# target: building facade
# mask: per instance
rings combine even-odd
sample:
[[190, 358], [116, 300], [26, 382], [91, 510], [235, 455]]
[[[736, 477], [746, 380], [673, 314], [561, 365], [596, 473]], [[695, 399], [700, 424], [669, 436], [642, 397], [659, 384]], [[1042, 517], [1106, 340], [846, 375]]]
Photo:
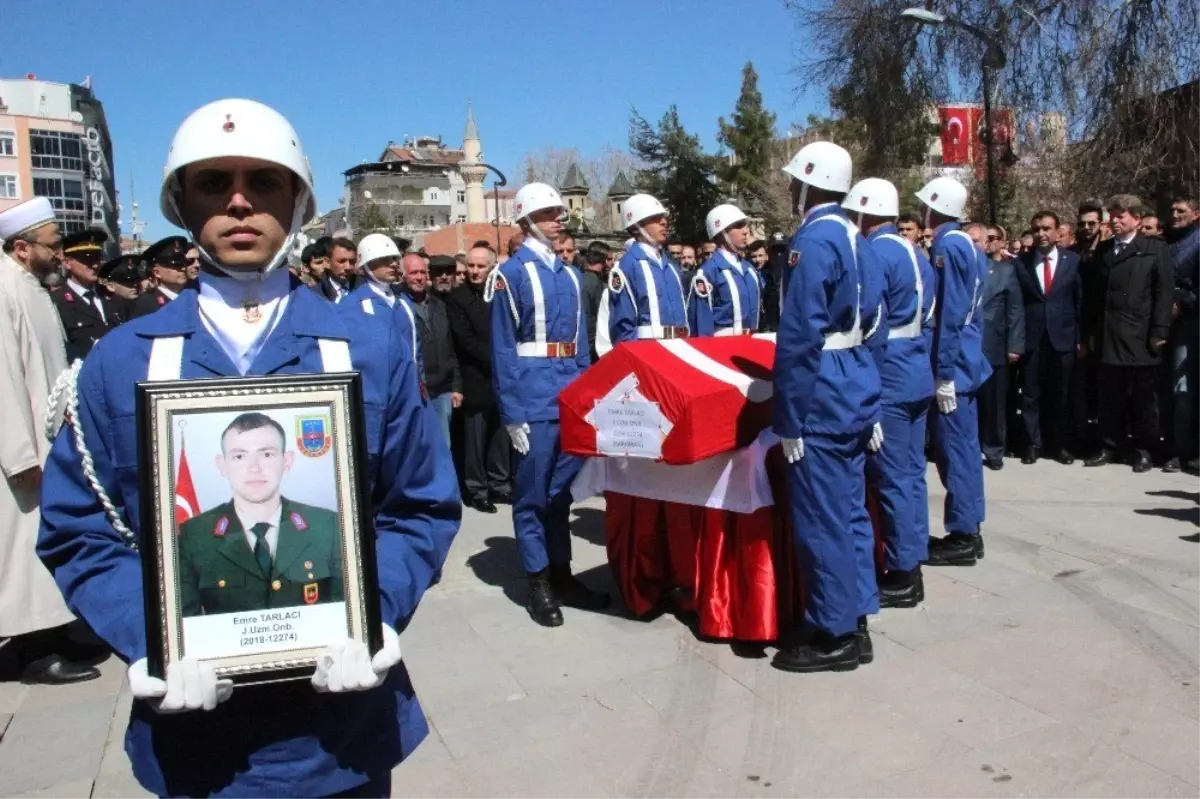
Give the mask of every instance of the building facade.
[[111, 142], [102, 105], [87, 85], [51, 83], [29, 76], [24, 79], [0, 79], [0, 211], [37, 196], [48, 197], [55, 210], [59, 224], [64, 232], [78, 232], [90, 227], [101, 228], [108, 233], [112, 255], [119, 250], [119, 226]]

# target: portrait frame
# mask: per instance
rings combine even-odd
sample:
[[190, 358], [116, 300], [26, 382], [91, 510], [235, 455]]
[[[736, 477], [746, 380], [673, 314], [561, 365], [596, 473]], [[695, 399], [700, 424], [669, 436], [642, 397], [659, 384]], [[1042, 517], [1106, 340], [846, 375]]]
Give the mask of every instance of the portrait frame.
[[[139, 444], [138, 472], [141, 497], [141, 552], [149, 674], [162, 678], [169, 663], [191, 655], [213, 666], [218, 676], [243, 684], [306, 678], [312, 675], [320, 651], [347, 638], [363, 641], [372, 655], [383, 646], [373, 514], [368, 483], [365, 413], [360, 373], [345, 373], [139, 382], [136, 391]], [[189, 420], [241, 418], [245, 415], [291, 416], [292, 426], [274, 420], [271, 426], [283, 428], [283, 450], [311, 445], [312, 457], [332, 456], [334, 509], [302, 507], [304, 514], [291, 511], [281, 482], [275, 485], [279, 506], [273, 552], [281, 556], [286, 531], [314, 533], [301, 547], [320, 540], [328, 571], [302, 586], [273, 571], [275, 554], [257, 575], [267, 588], [259, 589], [249, 571], [259, 550], [252, 549], [233, 495], [227, 504], [208, 511], [219, 518], [205, 530], [188, 522], [205, 523], [199, 513], [180, 524], [176, 512], [180, 484], [175, 454], [177, 443], [182, 453], [182, 424]], [[241, 594], [213, 592], [227, 585], [200, 574], [222, 568], [247, 587]], [[246, 593], [264, 597], [265, 606], [228, 612], [219, 605], [227, 597], [245, 598]], [[208, 553], [206, 569], [180, 567], [182, 551]], [[327, 410], [328, 431], [314, 424], [314, 408]], [[334, 578], [341, 594], [329, 593], [318, 602], [321, 583], [327, 587]], [[201, 596], [213, 597], [214, 610], [194, 608]], [[314, 563], [297, 558], [293, 569], [312, 570]], [[284, 602], [298, 594], [302, 597], [295, 605], [272, 605], [273, 600]], [[210, 553], [219, 545], [223, 561]], [[320, 485], [321, 493], [329, 495], [331, 486]], [[225, 433], [217, 445], [224, 451]], [[309, 441], [322, 432], [325, 440]]]

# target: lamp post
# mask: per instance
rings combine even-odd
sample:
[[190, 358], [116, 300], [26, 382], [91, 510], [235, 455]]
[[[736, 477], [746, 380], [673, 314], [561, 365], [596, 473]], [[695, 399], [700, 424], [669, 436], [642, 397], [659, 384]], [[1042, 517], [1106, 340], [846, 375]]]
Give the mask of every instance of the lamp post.
[[969, 33], [985, 44], [986, 48], [982, 63], [982, 74], [984, 117], [985, 122], [983, 135], [985, 146], [989, 224], [996, 225], [997, 191], [995, 169], [993, 122], [991, 114], [991, 107], [993, 70], [1002, 70], [1006, 64], [1006, 55], [997, 40], [976, 26], [951, 16], [918, 8], [908, 8], [901, 12], [901, 17], [923, 24], [934, 25], [947, 25], [959, 28]]
[[501, 251], [500, 215], [499, 188], [507, 185], [507, 181], [505, 175], [495, 167], [485, 163], [480, 163], [477, 165], [487, 169], [494, 173], [498, 177], [493, 186], [495, 219], [496, 239], [497, 244], [496, 253], [498, 259]]

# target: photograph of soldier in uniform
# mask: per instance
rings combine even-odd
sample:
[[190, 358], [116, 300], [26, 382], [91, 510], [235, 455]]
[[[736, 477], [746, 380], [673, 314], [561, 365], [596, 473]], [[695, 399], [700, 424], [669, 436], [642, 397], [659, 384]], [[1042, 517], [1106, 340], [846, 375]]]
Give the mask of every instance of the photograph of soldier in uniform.
[[[243, 412], [227, 424], [220, 436], [220, 451], [213, 459], [216, 471], [229, 484], [230, 498], [180, 523], [177, 543], [180, 608], [182, 617], [252, 611], [344, 601], [341, 540], [338, 512], [285, 497], [283, 481], [296, 464], [297, 451], [288, 447], [288, 436], [282, 424], [263, 412]], [[291, 489], [307, 499], [314, 495], [311, 488], [293, 479]], [[301, 448], [309, 436], [307, 427], [300, 437]]]

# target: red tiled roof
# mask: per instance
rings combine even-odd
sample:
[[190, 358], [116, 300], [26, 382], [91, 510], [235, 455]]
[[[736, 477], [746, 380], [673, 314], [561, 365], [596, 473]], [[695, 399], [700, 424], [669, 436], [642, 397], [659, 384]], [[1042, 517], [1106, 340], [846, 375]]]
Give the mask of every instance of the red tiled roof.
[[395, 157], [405, 161], [420, 164], [420, 163], [450, 165], [459, 165], [466, 156], [462, 150], [435, 150], [421, 149], [419, 156], [415, 154], [411, 148], [388, 147], [388, 152], [392, 153]]
[[[474, 242], [481, 239], [488, 241], [494, 248], [496, 243], [496, 226], [486, 223], [456, 223], [423, 235], [423, 246], [428, 255], [454, 255], [461, 251], [467, 251]], [[500, 225], [501, 245], [505, 244], [511, 236], [519, 231], [518, 227], [510, 225]]]

